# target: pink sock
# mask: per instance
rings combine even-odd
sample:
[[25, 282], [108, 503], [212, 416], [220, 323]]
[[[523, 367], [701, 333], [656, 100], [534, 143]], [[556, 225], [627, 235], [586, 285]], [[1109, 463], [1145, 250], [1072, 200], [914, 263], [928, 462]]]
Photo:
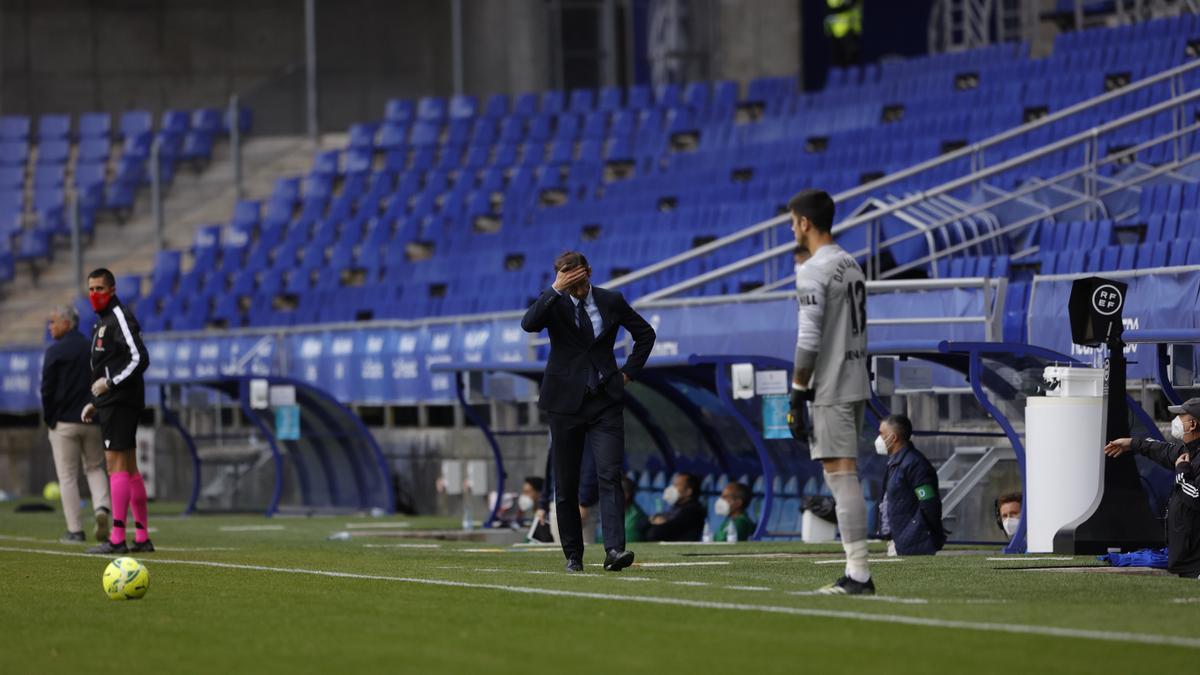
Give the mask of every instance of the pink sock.
[[138, 544], [148, 540], [147, 521], [148, 517], [147, 494], [141, 473], [136, 473], [129, 480], [131, 507], [135, 525], [135, 540]]
[[130, 478], [128, 472], [114, 472], [109, 475], [110, 487], [110, 492], [113, 520], [110, 541], [113, 545], [124, 544], [126, 539], [125, 523], [131, 494]]

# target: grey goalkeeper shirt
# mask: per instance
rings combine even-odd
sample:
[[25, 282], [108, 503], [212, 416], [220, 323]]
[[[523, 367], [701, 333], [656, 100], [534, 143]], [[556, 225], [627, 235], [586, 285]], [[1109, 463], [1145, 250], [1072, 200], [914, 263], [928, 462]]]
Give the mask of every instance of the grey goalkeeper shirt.
[[814, 390], [814, 405], [828, 405], [853, 402], [869, 399], [870, 393], [867, 368], [866, 297], [865, 276], [854, 258], [837, 244], [829, 244], [818, 249], [814, 255], [797, 270], [798, 331], [795, 368], [812, 368], [813, 375], [808, 387]]

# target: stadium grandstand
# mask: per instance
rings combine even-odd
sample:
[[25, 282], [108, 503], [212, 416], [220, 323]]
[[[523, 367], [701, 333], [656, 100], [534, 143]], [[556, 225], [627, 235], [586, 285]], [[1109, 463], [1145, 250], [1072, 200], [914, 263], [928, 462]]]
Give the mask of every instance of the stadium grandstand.
[[[697, 619], [696, 631], [727, 629], [731, 612], [759, 625], [720, 664], [794, 668], [798, 651], [762, 611], [813, 629], [805, 646], [845, 641], [847, 655], [808, 654], [830, 670], [872, 666], [833, 625], [878, 620], [888, 650], [915, 664], [922, 649], [993, 671], [1008, 639], [1056, 653], [1024, 664], [1037, 671], [1188, 662], [1200, 644], [1190, 626], [1197, 591], [1154, 573], [1106, 574], [1093, 554], [1159, 549], [1180, 475], [1146, 457], [1103, 460], [1105, 443], [1124, 436], [1169, 439], [1172, 419], [1197, 388], [1200, 288], [1200, 7], [1187, 1], [979, 0], [600, 0], [266, 1], [251, 9], [233, 1], [189, 8], [170, 3], [3, 3], [0, 77], [0, 571], [44, 563], [65, 589], [89, 562], [41, 542], [62, 527], [60, 515], [9, 516], [14, 509], [59, 508], [43, 486], [57, 478], [43, 417], [45, 351], [60, 338], [46, 322], [76, 312], [84, 336], [96, 321], [87, 271], [111, 268], [122, 305], [138, 318], [149, 361], [136, 453], [152, 504], [171, 514], [152, 529], [171, 561], [139, 558], [168, 580], [145, 603], [181, 591], [189, 565], [239, 589], [234, 613], [248, 622], [267, 611], [242, 572], [347, 576], [326, 583], [393, 582], [396, 603], [412, 585], [422, 612], [436, 615], [442, 583], [479, 644], [478, 661], [445, 652], [456, 625], [398, 624], [431, 637], [412, 662], [456, 671], [492, 658], [502, 672], [523, 669], [512, 645], [533, 638], [503, 626], [509, 591], [595, 600], [648, 604], [628, 666], [660, 662], [664, 621], [688, 627], [687, 612], [722, 611], [723, 620]], [[547, 413], [537, 402], [554, 335], [524, 332], [522, 318], [556, 279], [555, 258], [567, 250], [586, 254], [595, 287], [618, 290], [657, 333], [649, 361], [625, 389], [623, 474], [633, 483], [632, 503], [649, 517], [673, 510], [673, 475], [693, 474], [706, 517], [696, 546], [637, 545], [637, 597], [616, 583], [579, 589], [555, 577], [562, 565], [535, 536], [541, 516], [521, 500], [555, 482]], [[842, 563], [832, 480], [787, 416], [797, 357], [797, 278], [803, 268], [788, 200], [805, 188], [825, 189], [837, 204], [832, 236], [863, 270], [871, 397], [857, 438], [873, 571], [888, 607], [842, 606], [809, 597], [824, 563]], [[885, 555], [894, 461], [871, 446], [896, 413], [910, 421], [912, 442], [932, 463], [947, 549], [929, 560]], [[1074, 412], [1060, 412], [1061, 434], [1037, 420], [1042, 403], [1094, 402], [1094, 428], [1076, 433]], [[400, 648], [355, 637], [349, 663], [373, 671]], [[36, 44], [92, 43], [97, 64], [46, 57]], [[728, 491], [745, 489], [752, 536], [731, 533]], [[1026, 517], [1010, 531], [1000, 504], [1023, 492]], [[477, 617], [467, 617], [473, 591], [500, 593]], [[1094, 454], [1076, 455], [1066, 434], [1096, 438]], [[616, 338], [617, 364], [635, 349], [625, 330]], [[171, 605], [201, 621], [221, 608]], [[1114, 312], [1101, 311], [1102, 284], [1120, 297]], [[205, 639], [199, 634], [159, 634], [165, 645]], [[52, 645], [31, 637], [24, 664]], [[21, 602], [33, 608], [50, 589], [28, 589]], [[0, 627], [16, 628], [18, 614], [0, 612]], [[971, 589], [975, 578], [1013, 594]], [[1037, 569], [1013, 583], [1007, 567]], [[550, 658], [580, 658], [552, 644]]]

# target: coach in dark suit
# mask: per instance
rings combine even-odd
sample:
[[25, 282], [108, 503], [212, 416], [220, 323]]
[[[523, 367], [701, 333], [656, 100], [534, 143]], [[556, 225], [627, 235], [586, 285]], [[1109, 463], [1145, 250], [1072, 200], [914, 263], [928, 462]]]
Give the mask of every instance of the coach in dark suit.
[[[632, 309], [621, 293], [590, 286], [591, 269], [582, 253], [573, 251], [561, 254], [554, 262], [556, 278], [551, 288], [544, 291], [525, 314], [521, 327], [532, 334], [547, 329], [551, 347], [541, 386], [539, 407], [547, 412], [552, 439], [556, 488], [555, 497], [561, 542], [570, 572], [581, 571], [584, 548], [578, 505], [581, 458], [585, 442], [590, 436], [598, 477], [603, 538], [606, 551], [604, 569], [618, 572], [633, 563], [633, 552], [625, 550], [622, 474], [624, 453], [623, 392], [625, 384], [639, 373], [650, 354], [656, 336], [651, 326]], [[619, 327], [625, 327], [635, 342], [624, 366], [619, 369], [612, 350]]]

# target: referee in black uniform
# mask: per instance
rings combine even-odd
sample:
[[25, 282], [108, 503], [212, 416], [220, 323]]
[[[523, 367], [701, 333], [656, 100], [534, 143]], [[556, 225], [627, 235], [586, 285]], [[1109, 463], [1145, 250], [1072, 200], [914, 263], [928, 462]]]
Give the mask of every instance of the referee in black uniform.
[[[99, 420], [109, 475], [113, 522], [109, 539], [87, 552], [99, 554], [145, 553], [155, 551], [148, 537], [147, 494], [136, 460], [136, 428], [144, 407], [145, 393], [143, 374], [149, 363], [149, 356], [142, 341], [140, 324], [116, 296], [115, 279], [109, 270], [100, 267], [88, 276], [89, 300], [98, 317], [91, 340], [92, 402], [85, 406], [81, 418], [86, 422]], [[129, 548], [126, 543], [127, 510], [132, 510], [135, 527], [135, 543]]]

